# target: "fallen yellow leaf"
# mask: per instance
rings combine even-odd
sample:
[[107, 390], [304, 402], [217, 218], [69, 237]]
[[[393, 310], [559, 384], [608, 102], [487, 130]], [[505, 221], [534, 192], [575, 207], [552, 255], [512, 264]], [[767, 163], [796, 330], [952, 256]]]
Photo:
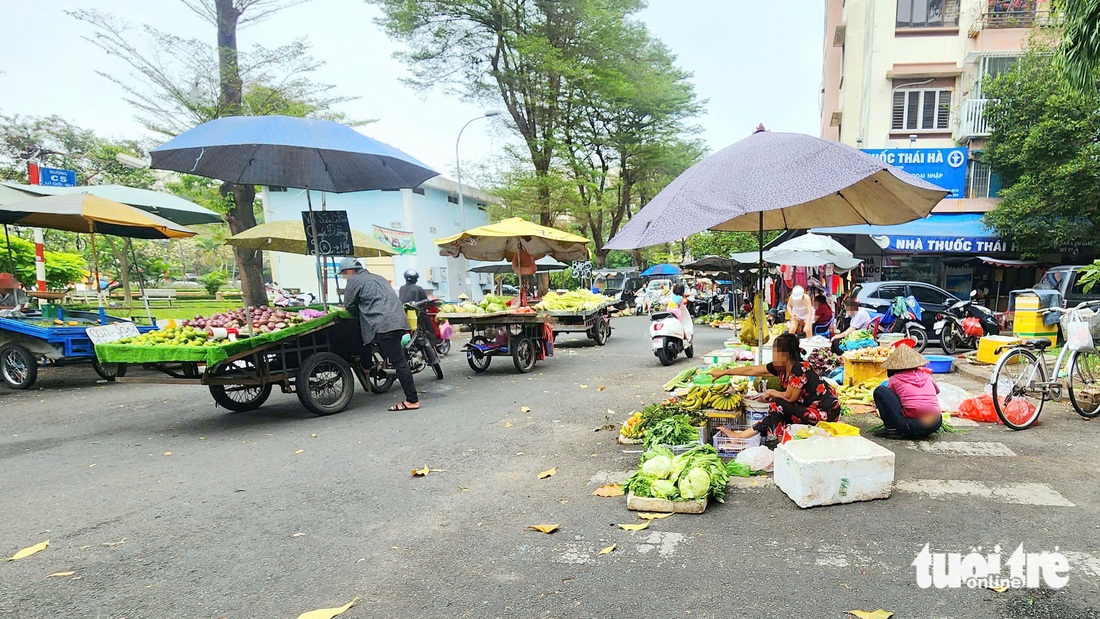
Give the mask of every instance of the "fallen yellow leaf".
[[530, 413], [532, 409], [531, 408], [527, 406], [524, 406], [520, 409], [522, 413]]
[[173, 455], [171, 451], [167, 451], [162, 454], [165, 456], [169, 456]]
[[414, 477], [419, 477], [428, 475], [431, 469], [426, 465], [421, 469], [413, 469], [410, 474]]
[[345, 612], [355, 605], [359, 598], [357, 597], [342, 607], [315, 610], [303, 613], [297, 619], [331, 619]]
[[607, 388], [606, 387], [602, 385], [597, 387], [597, 391], [603, 391]]
[[504, 420], [503, 425], [505, 428], [509, 428], [514, 426], [514, 423], [510, 421], [505, 421]]
[[311, 433], [310, 437], [312, 438], [316, 438], [319, 436], [315, 433]]
[[643, 512], [637, 514], [641, 519], [653, 521], [651, 520], [667, 518], [673, 514], [671, 513], [647, 513]]
[[987, 586], [987, 588], [996, 592], [1001, 593], [1002, 593], [1008, 590], [1008, 586], [1006, 585], [1002, 585], [1000, 586]]
[[617, 524], [622, 529], [628, 531], [639, 531], [645, 529], [650, 525], [651, 521], [647, 520], [646, 522], [638, 524]]
[[538, 479], [544, 479], [552, 476], [556, 474], [556, 467], [551, 468], [551, 469], [543, 471], [538, 474]]
[[62, 572], [56, 572], [48, 575], [47, 577], [65, 577], [73, 575], [77, 572], [74, 571], [66, 571]]
[[603, 555], [608, 554], [614, 551], [617, 545], [613, 544], [610, 546], [606, 547], [599, 551], [598, 555]]
[[23, 549], [19, 551], [7, 560], [9, 561], [16, 561], [30, 556], [46, 549], [49, 544], [49, 540], [45, 541]]
[[582, 389], [587, 389], [588, 387], [588, 385], [586, 384], [581, 384], [578, 386]]
[[550, 534], [554, 532], [559, 528], [560, 524], [541, 524], [539, 525], [532, 525], [527, 527], [527, 530], [532, 530], [540, 532], [546, 534]]
[[597, 488], [593, 493], [593, 495], [601, 497], [615, 497], [624, 495], [624, 491], [621, 484], [606, 484]]
[[892, 612], [883, 610], [882, 608], [874, 611], [850, 610], [846, 612], [860, 619], [890, 619], [895, 614]]
[[301, 449], [294, 451], [295, 455], [298, 455], [304, 453], [304, 450], [302, 449]]

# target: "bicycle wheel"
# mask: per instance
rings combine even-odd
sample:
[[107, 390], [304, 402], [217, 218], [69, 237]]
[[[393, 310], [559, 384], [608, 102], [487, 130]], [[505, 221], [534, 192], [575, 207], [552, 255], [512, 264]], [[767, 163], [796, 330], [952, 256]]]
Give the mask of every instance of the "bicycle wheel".
[[1093, 352], [1074, 352], [1069, 361], [1068, 368], [1067, 387], [1071, 404], [1079, 415], [1086, 418], [1093, 418], [1100, 415], [1100, 354]]
[[993, 372], [992, 389], [992, 397], [995, 410], [1004, 425], [1014, 430], [1022, 430], [1031, 426], [1038, 418], [1046, 398], [1037, 383], [1046, 383], [1045, 368], [1040, 358], [1027, 349], [1017, 348], [1006, 352], [998, 362]]

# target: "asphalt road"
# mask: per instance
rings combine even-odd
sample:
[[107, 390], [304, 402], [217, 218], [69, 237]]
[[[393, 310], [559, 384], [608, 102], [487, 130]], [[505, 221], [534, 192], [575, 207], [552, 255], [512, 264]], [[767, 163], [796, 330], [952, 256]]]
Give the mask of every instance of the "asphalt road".
[[[446, 380], [421, 379], [424, 409], [414, 413], [385, 413], [400, 390], [379, 397], [358, 392], [349, 411], [330, 417], [314, 417], [300, 408], [294, 395], [275, 394], [261, 410], [235, 415], [216, 408], [204, 388], [96, 383], [91, 368], [44, 369], [34, 392], [0, 391], [0, 556], [48, 539], [50, 548], [26, 559], [0, 564], [0, 616], [30, 618], [293, 618], [306, 611], [360, 600], [344, 617], [844, 617], [847, 609], [889, 609], [899, 617], [1096, 617], [1100, 601], [1100, 500], [1096, 492], [1100, 424], [1080, 420], [1065, 406], [1048, 405], [1040, 425], [1021, 433], [989, 425], [924, 443], [880, 441], [895, 452], [898, 488], [888, 500], [801, 510], [765, 478], [742, 486], [701, 516], [674, 515], [633, 534], [613, 525], [640, 522], [621, 499], [591, 496], [598, 484], [621, 480], [637, 462], [600, 427], [661, 396], [657, 390], [687, 361], [663, 369], [649, 351], [645, 318], [619, 319], [608, 346], [598, 349], [582, 339], [561, 340], [556, 355], [525, 376], [498, 359], [487, 374], [475, 376], [458, 353], [445, 359]], [[911, 563], [926, 543], [937, 553], [1003, 546], [1006, 556], [1022, 542], [1029, 552], [1060, 550], [1071, 560], [1068, 586], [1056, 590], [920, 589]], [[697, 350], [718, 348], [728, 331], [699, 328]], [[524, 529], [544, 522], [561, 524], [552, 536]], [[435, 470], [418, 479], [409, 471], [426, 466]], [[554, 467], [557, 475], [538, 481], [537, 473]], [[948, 381], [979, 389], [954, 376]]]

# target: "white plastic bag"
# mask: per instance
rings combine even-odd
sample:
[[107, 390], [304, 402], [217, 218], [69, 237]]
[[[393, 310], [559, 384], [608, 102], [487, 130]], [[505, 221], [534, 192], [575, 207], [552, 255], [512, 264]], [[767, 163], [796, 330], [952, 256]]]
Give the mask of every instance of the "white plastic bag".
[[736, 458], [736, 462], [749, 466], [752, 471], [771, 471], [773, 466], [773, 452], [765, 446], [754, 446], [741, 451]]
[[949, 383], [939, 382], [938, 384], [940, 391], [938, 395], [938, 399], [942, 412], [956, 413], [961, 402], [969, 397], [965, 390]]
[[1075, 313], [1071, 313], [1063, 324], [1065, 331], [1066, 346], [1075, 351], [1084, 352], [1095, 352], [1095, 348], [1089, 324], [1083, 320], [1080, 316]]

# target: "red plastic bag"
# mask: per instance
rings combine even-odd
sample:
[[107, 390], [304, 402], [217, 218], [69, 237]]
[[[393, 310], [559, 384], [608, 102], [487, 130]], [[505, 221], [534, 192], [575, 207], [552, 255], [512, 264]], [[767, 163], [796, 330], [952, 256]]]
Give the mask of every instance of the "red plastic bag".
[[981, 422], [1000, 423], [1000, 420], [995, 411], [992, 395], [985, 393], [980, 394], [980, 395], [968, 398], [961, 402], [955, 415], [959, 417]]
[[972, 337], [980, 337], [984, 334], [984, 330], [979, 319], [975, 317], [967, 317], [962, 322], [963, 329], [966, 335]]

